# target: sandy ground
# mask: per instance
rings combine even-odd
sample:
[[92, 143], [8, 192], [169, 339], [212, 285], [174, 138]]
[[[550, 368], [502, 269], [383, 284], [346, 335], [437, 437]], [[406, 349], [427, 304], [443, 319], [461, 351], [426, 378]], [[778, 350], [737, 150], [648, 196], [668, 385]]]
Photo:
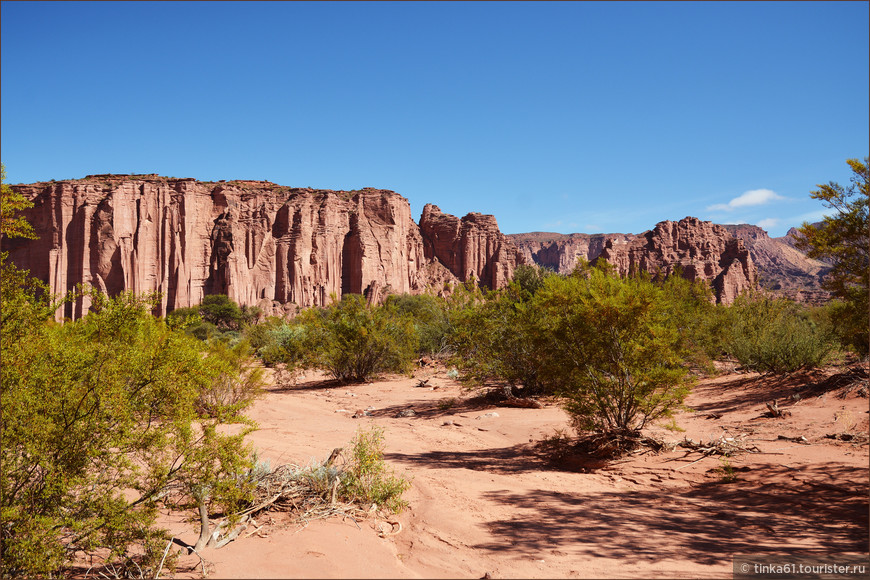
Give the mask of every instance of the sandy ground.
[[[831, 555], [868, 553], [868, 444], [830, 439], [825, 435], [868, 433], [868, 399], [853, 392], [810, 392], [806, 385], [821, 378], [819, 374], [782, 380], [761, 378], [753, 374], [730, 374], [700, 381], [675, 421], [685, 433], [653, 427], [649, 433], [668, 440], [715, 440], [722, 436], [737, 437], [761, 452], [739, 454], [729, 460], [737, 481], [723, 482], [723, 460], [681, 448], [657, 454], [642, 453], [592, 471], [579, 464], [556, 466], [534, 451], [538, 442], [569, 426], [566, 414], [553, 401], [540, 410], [469, 404], [469, 393], [447, 377], [444, 368], [419, 369], [414, 378], [394, 377], [363, 385], [336, 386], [311, 373], [294, 384], [273, 384], [251, 410], [261, 429], [249, 436], [261, 455], [275, 466], [285, 463], [306, 464], [312, 458], [325, 459], [333, 448], [347, 445], [357, 430], [375, 424], [385, 429], [387, 463], [413, 482], [405, 496], [411, 507], [396, 517], [403, 529], [397, 535], [380, 537], [379, 522], [334, 518], [299, 527], [277, 512], [259, 519], [268, 524], [258, 534], [236, 540], [220, 550], [204, 549], [210, 578], [482, 578], [520, 578], [731, 577], [731, 556], [745, 554]], [[177, 519], [172, 526], [180, 538], [193, 544], [198, 533], [194, 525]], [[792, 415], [781, 418], [765, 417], [765, 402], [775, 398]], [[371, 407], [370, 416], [352, 419], [354, 411]], [[179, 562], [191, 566], [199, 560], [190, 555]], [[416, 386], [423, 377], [430, 380], [424, 388]], [[397, 416], [408, 408], [414, 416]], [[807, 443], [784, 439], [804, 437]]]

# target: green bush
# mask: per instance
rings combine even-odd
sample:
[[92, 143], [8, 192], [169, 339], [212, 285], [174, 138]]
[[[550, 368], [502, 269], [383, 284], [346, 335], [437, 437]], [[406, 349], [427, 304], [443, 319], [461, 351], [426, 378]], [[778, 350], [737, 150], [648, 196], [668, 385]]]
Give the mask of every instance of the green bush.
[[205, 296], [199, 307], [199, 314], [204, 321], [212, 324], [222, 329], [238, 330], [246, 317], [239, 305], [225, 295], [219, 294]]
[[818, 324], [809, 319], [805, 310], [798, 305], [785, 299], [778, 299], [759, 293], [744, 293], [731, 305], [729, 313], [729, 337], [727, 341], [727, 349], [745, 368], [763, 373], [782, 374], [819, 367], [824, 364], [834, 345], [830, 333]]
[[4, 268], [2, 291], [2, 426], [0, 450], [2, 526], [0, 532], [3, 576], [58, 574], [76, 551], [104, 549], [109, 560], [123, 559], [138, 552], [143, 569], [159, 557], [168, 537], [154, 526], [159, 506], [229, 510], [246, 499], [251, 487], [239, 484], [238, 477], [249, 468], [249, 449], [244, 442], [245, 428], [231, 436], [217, 429], [222, 422], [245, 423], [241, 404], [230, 403], [226, 409], [216, 400], [208, 412], [198, 403], [223, 380], [230, 384], [243, 379], [237, 359], [227, 361], [223, 352], [203, 350], [202, 344], [150, 314], [157, 297], [142, 299], [126, 293], [111, 299], [90, 290], [91, 312], [82, 319], [58, 325], [46, 319], [54, 309], [22, 286], [14, 270]]
[[410, 486], [410, 482], [394, 474], [383, 461], [384, 441], [383, 429], [373, 426], [369, 431], [359, 430], [352, 441], [350, 456], [341, 478], [341, 496], [349, 502], [361, 503], [367, 506], [373, 503], [397, 513], [407, 506], [407, 502], [402, 499], [402, 495]]
[[263, 371], [252, 363], [252, 350], [249, 344], [244, 340], [233, 346], [219, 341], [209, 342], [209, 352], [211, 363], [217, 367], [216, 377], [200, 390], [196, 404], [197, 411], [201, 416], [230, 421], [243, 418], [242, 413], [258, 398], [262, 395], [263, 379]]
[[390, 305], [368, 307], [363, 296], [350, 294], [326, 309], [310, 308], [300, 314], [298, 321], [305, 327], [300, 346], [302, 363], [305, 367], [326, 369], [335, 379], [344, 382], [363, 382], [382, 372], [408, 372], [414, 357], [416, 338], [410, 318], [401, 316]]
[[420, 355], [441, 356], [449, 350], [449, 322], [445, 308], [445, 303], [444, 299], [428, 294], [417, 295], [403, 294], [401, 295], [390, 295], [387, 299], [386, 305], [394, 310], [400, 316], [407, 316], [412, 320], [417, 338], [416, 353]]
[[670, 303], [661, 287], [642, 277], [619, 278], [596, 267], [590, 271], [566, 278], [548, 277], [530, 302], [541, 314], [539, 329], [551, 337], [552, 342], [543, 354], [542, 372], [562, 382], [560, 392], [577, 431], [593, 430], [614, 434], [640, 430], [652, 420], [670, 416], [688, 393], [691, 382], [681, 356], [684, 348], [679, 330], [671, 320]]
[[506, 382], [510, 387], [523, 387], [525, 395], [553, 392], [557, 383], [555, 375], [545, 378], [542, 372], [550, 338], [541, 328], [543, 324], [542, 312], [528, 302], [529, 296], [518, 283], [514, 282], [510, 287], [501, 291], [488, 293], [485, 298], [453, 313], [456, 330], [454, 335], [455, 355], [453, 361], [462, 374], [464, 380], [480, 384], [494, 380]]

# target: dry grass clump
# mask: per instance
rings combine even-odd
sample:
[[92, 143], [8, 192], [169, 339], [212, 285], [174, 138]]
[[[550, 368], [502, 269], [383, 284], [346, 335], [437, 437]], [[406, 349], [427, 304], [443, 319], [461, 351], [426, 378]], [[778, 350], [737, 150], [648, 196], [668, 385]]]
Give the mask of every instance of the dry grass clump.
[[227, 517], [217, 525], [209, 544], [219, 548], [236, 538], [254, 522], [253, 516], [264, 511], [278, 511], [292, 513], [295, 522], [307, 525], [309, 521], [337, 516], [348, 517], [355, 522], [372, 517], [385, 518], [385, 513], [398, 513], [408, 504], [400, 497], [411, 486], [409, 481], [392, 473], [383, 460], [384, 439], [382, 429], [375, 427], [368, 431], [358, 431], [345, 457], [344, 448], [336, 448], [324, 462], [313, 460], [307, 465], [285, 464], [271, 470], [267, 462], [259, 462], [249, 475], [254, 485], [254, 498], [249, 508]]

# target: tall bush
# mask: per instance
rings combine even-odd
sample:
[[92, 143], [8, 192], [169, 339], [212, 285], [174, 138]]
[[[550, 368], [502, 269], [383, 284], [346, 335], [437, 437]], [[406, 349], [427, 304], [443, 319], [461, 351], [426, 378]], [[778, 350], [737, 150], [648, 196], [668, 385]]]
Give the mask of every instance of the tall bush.
[[634, 277], [622, 279], [595, 267], [586, 273], [565, 278], [549, 276], [530, 303], [541, 312], [540, 329], [552, 337], [550, 349], [542, 355], [546, 357], [545, 371], [562, 382], [561, 393], [577, 431], [594, 430], [615, 434], [639, 430], [653, 420], [670, 415], [688, 393], [691, 382], [681, 357], [683, 346], [679, 331], [669, 320], [669, 303], [661, 287], [644, 278]]
[[815, 368], [824, 364], [834, 345], [829, 331], [810, 319], [801, 306], [785, 299], [779, 299], [760, 293], [743, 293], [730, 307], [727, 349], [745, 368], [764, 373], [785, 374], [801, 370]]
[[4, 269], [2, 334], [2, 432], [0, 436], [0, 489], [2, 576], [44, 576], [60, 572], [76, 550], [105, 549], [109, 560], [129, 556], [134, 545], [144, 552], [143, 569], [159, 555], [168, 537], [154, 525], [158, 506], [227, 510], [244, 500], [249, 490], [240, 477], [250, 465], [248, 448], [243, 440], [246, 430], [230, 436], [217, 428], [222, 422], [246, 422], [239, 406], [222, 410], [220, 401], [206, 413], [197, 403], [219, 380], [231, 383], [240, 379], [240, 370], [217, 352], [203, 352], [203, 344], [150, 315], [157, 298], [142, 299], [126, 293], [111, 299], [92, 291], [92, 310], [85, 318], [60, 325], [47, 320], [53, 309]]
[[363, 295], [344, 295], [340, 301], [324, 309], [310, 308], [299, 315], [298, 320], [305, 327], [302, 360], [306, 367], [326, 369], [335, 379], [344, 382], [364, 382], [380, 372], [407, 372], [414, 357], [416, 340], [413, 325], [408, 317], [400, 316], [392, 306], [368, 306]]

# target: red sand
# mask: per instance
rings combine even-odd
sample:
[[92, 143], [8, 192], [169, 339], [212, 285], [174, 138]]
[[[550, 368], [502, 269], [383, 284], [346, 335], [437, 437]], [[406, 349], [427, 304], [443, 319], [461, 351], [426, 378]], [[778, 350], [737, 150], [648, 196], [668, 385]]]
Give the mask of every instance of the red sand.
[[[826, 434], [868, 432], [868, 400], [852, 392], [840, 399], [835, 392], [791, 398], [810, 378], [766, 379], [753, 374], [733, 374], [700, 381], [676, 420], [685, 433], [653, 427], [649, 433], [669, 440], [715, 440], [722, 435], [743, 437], [746, 445], [756, 445], [762, 453], [742, 453], [729, 459], [737, 481], [722, 483], [723, 460], [681, 448], [658, 454], [638, 454], [588, 473], [554, 467], [533, 451], [536, 443], [560, 430], [568, 432], [567, 415], [553, 402], [540, 409], [470, 406], [467, 392], [441, 369], [422, 369], [414, 379], [399, 376], [364, 385], [332, 386], [313, 374], [291, 386], [273, 385], [250, 412], [261, 428], [249, 438], [271, 466], [325, 459], [334, 447], [346, 446], [359, 428], [377, 424], [385, 429], [387, 462], [413, 482], [405, 496], [411, 506], [395, 518], [403, 527], [395, 536], [379, 537], [378, 522], [334, 519], [312, 522], [304, 528], [289, 522], [285, 514], [272, 513], [256, 518], [265, 525], [259, 534], [239, 539], [221, 549], [204, 549], [210, 578], [482, 578], [487, 572], [494, 578], [730, 577], [733, 554], [782, 554], [799, 555], [868, 554], [868, 445], [827, 439]], [[198, 535], [195, 525], [178, 520], [172, 527], [182, 540], [193, 543]], [[776, 397], [791, 417], [765, 418], [765, 402]], [[350, 418], [356, 410], [374, 407], [369, 417]], [[200, 562], [194, 555], [179, 560], [188, 567]], [[777, 437], [806, 437], [808, 445]], [[414, 409], [414, 417], [397, 417], [400, 410]], [[431, 378], [426, 387], [416, 387], [419, 378]]]

